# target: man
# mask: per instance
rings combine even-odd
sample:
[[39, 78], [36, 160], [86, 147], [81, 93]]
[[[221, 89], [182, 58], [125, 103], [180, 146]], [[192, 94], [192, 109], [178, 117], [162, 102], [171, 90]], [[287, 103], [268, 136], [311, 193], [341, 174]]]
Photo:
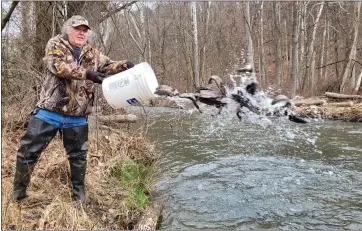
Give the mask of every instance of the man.
[[46, 46], [46, 53], [43, 59], [45, 66], [45, 78], [37, 107], [32, 113], [26, 133], [21, 139], [17, 155], [16, 170], [14, 178], [13, 198], [17, 203], [26, 197], [26, 190], [29, 184], [31, 174], [40, 155], [59, 130], [62, 134], [64, 147], [68, 155], [71, 175], [71, 185], [74, 199], [83, 203], [85, 202], [84, 179], [85, 181], [88, 129], [87, 116], [91, 113], [94, 99], [94, 83], [101, 84], [107, 73], [118, 73], [134, 66], [131, 61], [112, 61], [87, 43], [89, 26], [88, 22], [84, 17], [76, 15], [70, 18], [65, 23], [61, 34], [49, 40]]

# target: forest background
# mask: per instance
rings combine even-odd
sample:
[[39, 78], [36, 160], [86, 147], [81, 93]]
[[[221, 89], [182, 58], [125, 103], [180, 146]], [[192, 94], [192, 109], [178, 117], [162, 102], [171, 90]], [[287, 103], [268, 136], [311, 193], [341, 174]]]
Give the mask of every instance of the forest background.
[[2, 2], [2, 70], [2, 103], [5, 113], [12, 111], [21, 117], [27, 116], [34, 106], [39, 96], [44, 71], [42, 60], [46, 43], [49, 38], [58, 34], [64, 21], [73, 15], [80, 14], [88, 19], [92, 28], [90, 42], [95, 45], [105, 54], [115, 60], [128, 59], [137, 63], [146, 61], [152, 65], [160, 84], [165, 84], [175, 87], [181, 92], [191, 92], [198, 86], [206, 82], [211, 75], [219, 75], [230, 85], [229, 77], [238, 67], [242, 67], [247, 63], [251, 63], [257, 75], [261, 88], [265, 89], [269, 87], [282, 92], [290, 97], [297, 95], [307, 96], [320, 95], [327, 91], [343, 93], [361, 93], [362, 66], [361, 11], [361, 2], [325, 2], [307, 1], [273, 2], [269, 1], [233, 2], [177, 2], [95, 1], [9, 2]]

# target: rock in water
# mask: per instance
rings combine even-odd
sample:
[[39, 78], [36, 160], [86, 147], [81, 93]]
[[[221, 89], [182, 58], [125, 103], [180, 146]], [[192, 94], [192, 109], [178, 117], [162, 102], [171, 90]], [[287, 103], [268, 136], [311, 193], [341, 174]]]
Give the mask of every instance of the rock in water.
[[159, 85], [161, 86], [157, 87], [155, 92], [153, 93], [155, 94], [163, 96], [175, 96], [179, 95], [179, 91], [178, 90], [167, 85]]

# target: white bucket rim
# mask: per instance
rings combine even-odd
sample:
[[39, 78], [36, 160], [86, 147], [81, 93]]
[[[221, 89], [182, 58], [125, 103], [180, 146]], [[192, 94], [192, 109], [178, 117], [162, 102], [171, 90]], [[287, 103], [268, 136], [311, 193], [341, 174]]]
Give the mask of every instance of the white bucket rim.
[[[144, 71], [147, 68], [150, 73], [152, 73], [152, 81], [148, 82], [146, 78], [147, 77], [143, 78], [143, 82], [146, 86], [146, 90], [147, 88], [150, 94], [150, 95], [155, 96], [154, 93], [154, 92], [158, 86], [159, 85], [157, 80], [156, 75], [153, 70], [151, 66], [146, 62], [142, 62]], [[154, 89], [151, 89], [151, 87], [154, 87]]]

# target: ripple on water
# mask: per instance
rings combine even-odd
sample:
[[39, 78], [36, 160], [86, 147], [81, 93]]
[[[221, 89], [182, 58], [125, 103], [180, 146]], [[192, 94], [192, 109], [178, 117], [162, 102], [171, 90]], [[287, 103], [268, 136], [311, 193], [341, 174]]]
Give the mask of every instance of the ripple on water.
[[358, 130], [355, 130], [349, 131], [346, 133], [353, 134], [362, 134], [362, 129]]
[[[336, 170], [333, 166], [329, 166], [316, 162], [292, 158], [283, 158], [275, 156], [233, 156], [219, 159], [209, 164], [198, 164], [184, 168], [182, 173], [171, 182], [169, 193], [173, 196], [164, 220], [163, 228], [216, 228], [220, 229], [229, 228], [235, 229], [240, 228], [274, 228], [281, 229], [294, 228], [332, 228], [343, 227], [337, 221], [350, 213], [350, 207], [359, 203], [361, 192], [357, 185], [362, 186], [362, 174], [357, 175], [353, 183], [345, 179], [352, 173], [347, 170]], [[362, 219], [362, 208], [353, 215], [354, 220]], [[327, 222], [331, 217], [338, 220], [332, 225]], [[176, 216], [178, 221], [174, 223]]]
[[[161, 197], [168, 198], [168, 205], [165, 209], [162, 228], [169, 229], [205, 229], [209, 228], [222, 229], [348, 229], [359, 228], [362, 220], [362, 162], [360, 134], [362, 130], [360, 124], [328, 122], [318, 122], [302, 125], [281, 119], [270, 119], [271, 123], [263, 122], [262, 118], [255, 117], [248, 121], [247, 115], [240, 123], [236, 118], [234, 109], [224, 110], [221, 116], [211, 117], [209, 111], [202, 114], [194, 113], [188, 114], [176, 112], [172, 117], [155, 115], [155, 124], [149, 128], [149, 136], [157, 142], [158, 148], [162, 150], [161, 163], [166, 179], [155, 185]], [[209, 110], [212, 114], [217, 111]]]

